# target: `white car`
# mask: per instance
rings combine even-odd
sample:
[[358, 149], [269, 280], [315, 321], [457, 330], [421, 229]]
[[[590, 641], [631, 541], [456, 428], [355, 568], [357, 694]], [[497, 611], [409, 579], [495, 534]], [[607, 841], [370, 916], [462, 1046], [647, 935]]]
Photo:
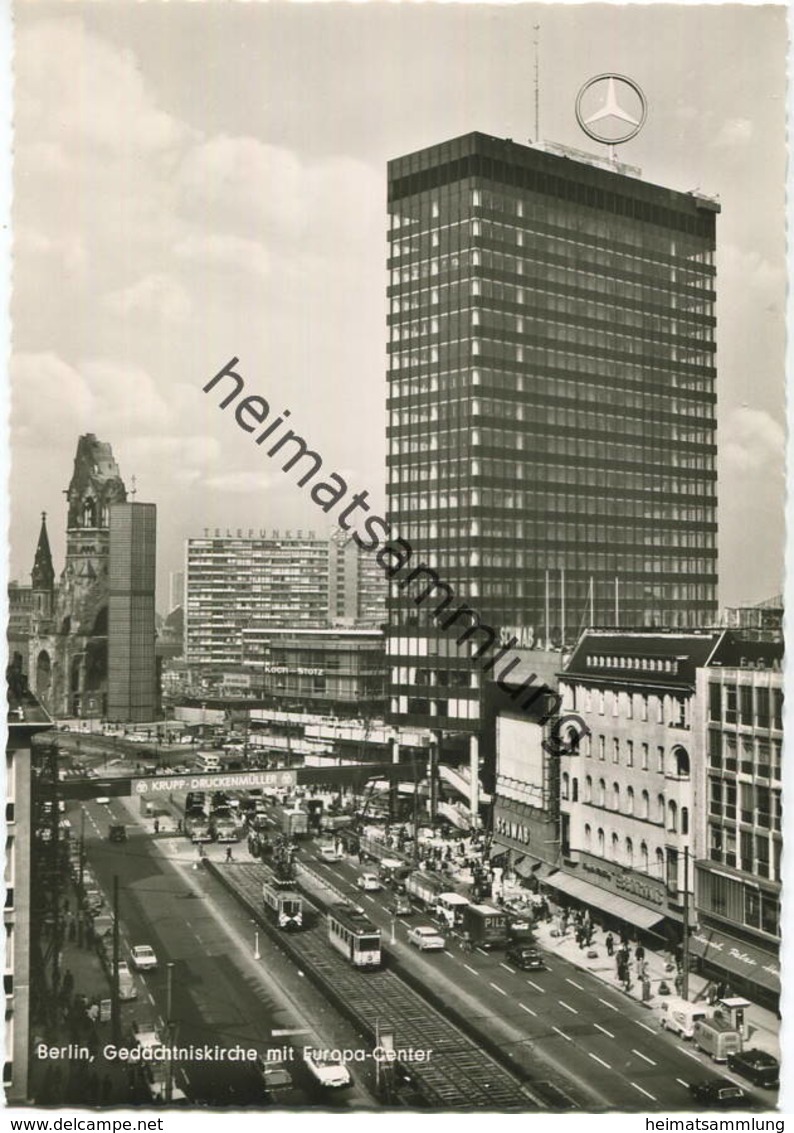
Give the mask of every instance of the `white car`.
[[444, 950], [446, 945], [444, 937], [440, 935], [436, 929], [430, 926], [415, 926], [409, 930], [408, 935], [409, 942], [421, 950]]
[[367, 891], [382, 891], [383, 885], [379, 877], [373, 873], [369, 872], [361, 874], [356, 878], [356, 885], [361, 889]]
[[132, 947], [131, 952], [131, 962], [134, 969], [138, 971], [157, 969], [158, 964], [157, 957], [153, 949], [148, 945], [141, 945]]
[[337, 849], [333, 843], [324, 843], [319, 845], [318, 850], [318, 855], [321, 860], [326, 862], [335, 863], [343, 860], [344, 856], [343, 852]]
[[133, 1037], [138, 1046], [144, 1049], [150, 1049], [160, 1044], [161, 1040], [154, 1024], [150, 1022], [144, 1022], [140, 1023], [133, 1021], [132, 1028]]
[[310, 1072], [320, 1085], [330, 1088], [340, 1088], [350, 1085], [352, 1080], [349, 1071], [342, 1061], [335, 1057], [335, 1052], [318, 1049], [314, 1050], [306, 1049], [304, 1053], [304, 1060]]
[[138, 992], [132, 973], [128, 965], [125, 961], [119, 961], [117, 969], [118, 973], [119, 991], [119, 1000], [126, 1001], [137, 998]]

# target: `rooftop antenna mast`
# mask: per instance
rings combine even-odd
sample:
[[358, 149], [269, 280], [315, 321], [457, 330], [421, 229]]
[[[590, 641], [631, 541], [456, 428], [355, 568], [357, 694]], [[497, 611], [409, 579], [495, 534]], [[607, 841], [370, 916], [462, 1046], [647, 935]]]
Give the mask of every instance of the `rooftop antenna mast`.
[[539, 109], [539, 62], [540, 40], [540, 24], [533, 25], [534, 37], [533, 41], [534, 47], [534, 99], [535, 139], [536, 144], [540, 144], [540, 128], [539, 124], [540, 120]]

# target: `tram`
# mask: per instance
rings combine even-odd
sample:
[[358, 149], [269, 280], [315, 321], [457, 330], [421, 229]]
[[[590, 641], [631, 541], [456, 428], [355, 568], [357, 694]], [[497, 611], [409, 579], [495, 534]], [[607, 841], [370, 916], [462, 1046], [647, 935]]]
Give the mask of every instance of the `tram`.
[[287, 931], [297, 931], [303, 928], [303, 898], [294, 886], [294, 880], [281, 877], [268, 866], [263, 866], [264, 874], [262, 886], [262, 896], [265, 909], [273, 918], [279, 927]]
[[343, 903], [336, 903], [329, 908], [327, 916], [327, 927], [329, 943], [338, 951], [355, 967], [361, 969], [372, 969], [380, 967], [382, 961], [381, 938], [381, 931], [365, 914], [359, 907]]

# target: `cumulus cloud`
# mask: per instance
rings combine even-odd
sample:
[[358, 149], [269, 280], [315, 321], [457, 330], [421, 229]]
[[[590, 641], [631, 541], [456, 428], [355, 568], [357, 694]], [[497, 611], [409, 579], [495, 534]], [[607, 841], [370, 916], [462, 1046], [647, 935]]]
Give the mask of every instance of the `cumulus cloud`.
[[161, 319], [172, 322], [180, 322], [188, 319], [192, 312], [191, 300], [185, 288], [175, 280], [162, 273], [153, 273], [125, 288], [111, 292], [105, 298], [105, 304], [110, 311], [123, 316], [132, 314], [143, 315], [150, 319]]
[[726, 121], [717, 133], [712, 144], [717, 147], [743, 146], [752, 141], [754, 132], [753, 121], [742, 116]]
[[270, 477], [265, 472], [245, 471], [227, 472], [207, 477], [205, 481], [206, 487], [213, 490], [235, 493], [243, 493], [263, 491], [269, 488], [272, 482]]
[[105, 152], [150, 154], [174, 147], [189, 134], [185, 126], [159, 108], [146, 88], [138, 62], [130, 50], [121, 50], [88, 31], [81, 21], [69, 17], [38, 21], [17, 30], [16, 64], [17, 86], [15, 105], [17, 135], [34, 141], [41, 155], [48, 144], [50, 157], [59, 159], [74, 146], [85, 146]]
[[785, 438], [783, 426], [764, 411], [743, 406], [733, 410], [728, 416], [719, 434], [720, 451], [724, 470], [728, 473], [755, 473], [762, 470], [767, 474], [772, 469], [781, 473]]
[[177, 256], [188, 262], [212, 268], [240, 272], [249, 272], [264, 277], [270, 273], [270, 257], [263, 243], [230, 235], [216, 234], [194, 233], [177, 243], [174, 250]]

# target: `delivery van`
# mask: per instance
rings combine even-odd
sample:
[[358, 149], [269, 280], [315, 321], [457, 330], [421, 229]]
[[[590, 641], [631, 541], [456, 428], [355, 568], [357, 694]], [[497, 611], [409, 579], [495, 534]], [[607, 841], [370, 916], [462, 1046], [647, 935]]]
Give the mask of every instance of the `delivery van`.
[[663, 1001], [661, 1008], [661, 1028], [678, 1034], [685, 1039], [692, 1039], [696, 1022], [707, 1018], [707, 1012], [704, 1006], [674, 997]]
[[710, 1056], [716, 1062], [727, 1062], [728, 1056], [742, 1051], [742, 1041], [740, 1033], [730, 1024], [724, 1021], [716, 1019], [703, 1019], [696, 1022], [694, 1027], [693, 1040], [695, 1045]]

